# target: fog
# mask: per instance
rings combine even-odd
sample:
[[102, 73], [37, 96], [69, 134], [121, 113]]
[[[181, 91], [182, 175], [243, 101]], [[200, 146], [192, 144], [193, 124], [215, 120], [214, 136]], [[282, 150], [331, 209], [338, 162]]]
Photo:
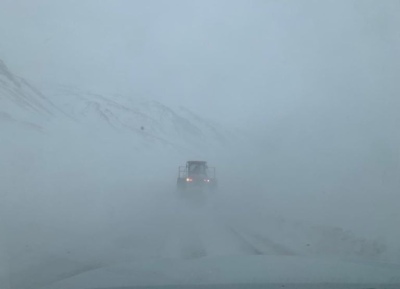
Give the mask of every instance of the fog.
[[[316, 1], [305, 1], [301, 3], [273, 1], [201, 1], [163, 3], [159, 1], [116, 1], [99, 3], [95, 1], [64, 1], [60, 3], [48, 0], [37, 1], [2, 1], [0, 12], [0, 27], [2, 59], [13, 65], [15, 72], [39, 84], [60, 83], [96, 89], [113, 93], [120, 92], [152, 98], [171, 105], [182, 105], [214, 119], [243, 127], [259, 125], [263, 126], [280, 119], [304, 103], [311, 103], [315, 100], [342, 97], [346, 99], [353, 98], [355, 92], [360, 92], [396, 93], [398, 40], [398, 1], [330, 1], [323, 3]], [[349, 107], [359, 103], [354, 98]]]
[[[0, 282], [2, 288], [42, 288], [84, 272], [121, 263], [157, 259], [195, 260], [218, 256], [242, 256], [243, 260], [252, 255], [334, 258], [363, 262], [400, 263], [399, 198], [400, 181], [399, 85], [400, 67], [399, 1], [171, 1], [30, 1], [3, 1], [0, 5], [0, 61], [0, 106], [1, 197]], [[205, 160], [217, 169], [218, 191], [204, 198], [180, 199], [176, 190], [178, 167], [189, 160]]]

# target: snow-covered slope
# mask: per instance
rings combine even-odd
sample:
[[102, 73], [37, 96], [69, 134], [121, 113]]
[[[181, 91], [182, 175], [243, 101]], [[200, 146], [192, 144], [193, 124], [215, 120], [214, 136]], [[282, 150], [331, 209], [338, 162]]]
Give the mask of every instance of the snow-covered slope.
[[113, 138], [120, 136], [130, 137], [137, 142], [147, 145], [156, 144], [171, 147], [183, 151], [212, 150], [216, 148], [221, 148], [234, 142], [235, 136], [228, 130], [184, 109], [176, 110], [156, 101], [138, 97], [112, 94], [102, 94], [97, 92], [85, 91], [73, 87], [61, 86], [54, 86], [40, 90], [35, 88], [24, 79], [13, 74], [0, 59], [0, 125], [11, 125], [54, 133], [64, 130], [72, 131], [78, 128], [80, 131], [85, 130], [89, 133], [95, 133], [103, 135], [111, 133]]
[[184, 149], [205, 149], [213, 147], [222, 147], [234, 141], [234, 137], [228, 130], [218, 126], [208, 124], [208, 121], [194, 114], [187, 115], [173, 109], [157, 101], [114, 94], [110, 95], [84, 91], [75, 88], [63, 86], [58, 86], [44, 90], [45, 92], [63, 112], [77, 122], [85, 126], [119, 134], [131, 134], [148, 142], [152, 141]]
[[52, 103], [38, 90], [31, 85], [24, 79], [13, 74], [4, 63], [0, 59], [0, 125], [14, 125], [30, 129], [39, 130], [43, 130], [46, 123], [50, 118], [54, 116], [56, 109]]

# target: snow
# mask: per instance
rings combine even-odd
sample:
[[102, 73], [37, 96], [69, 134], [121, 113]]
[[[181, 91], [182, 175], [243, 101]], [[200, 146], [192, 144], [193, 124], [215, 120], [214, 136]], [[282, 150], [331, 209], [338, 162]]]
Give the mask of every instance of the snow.
[[[259, 156], [266, 148], [244, 134], [203, 118], [184, 108], [174, 109], [162, 103], [134, 96], [105, 94], [63, 86], [50, 87], [40, 92], [23, 79], [14, 75], [0, 61], [0, 145], [1, 161], [0, 165], [1, 219], [0, 261], [0, 283], [12, 288], [67, 288], [71, 286], [102, 286], [126, 286], [136, 284], [255, 282], [379, 282], [398, 281], [399, 268], [381, 263], [400, 263], [400, 249], [375, 236], [366, 237], [336, 226], [303, 221], [310, 199], [315, 206], [324, 203], [301, 192], [288, 192], [292, 184], [276, 191], [278, 172], [284, 166], [272, 157], [267, 167]], [[216, 166], [221, 188], [217, 194], [200, 203], [195, 200], [178, 200], [175, 193], [176, 169], [188, 159], [204, 159]]]
[[176, 147], [179, 151], [186, 150], [192, 151], [199, 150], [209, 150], [217, 147], [221, 148], [230, 142], [234, 142], [235, 137], [229, 130], [216, 127], [216, 125], [211, 125], [203, 121], [199, 121], [200, 117], [193, 114], [187, 116], [181, 113], [181, 110], [175, 110], [165, 105], [158, 102], [138, 97], [130, 97], [119, 95], [104, 95], [88, 91], [84, 91], [74, 88], [62, 86], [58, 86], [45, 89], [46, 95], [52, 95], [54, 101], [66, 114], [80, 123], [99, 130], [106, 129], [118, 134], [122, 134], [137, 135], [148, 143], [160, 143], [167, 146]]
[[223, 257], [210, 257], [187, 261], [166, 259], [141, 260], [138, 262], [126, 263], [94, 270], [54, 284], [45, 288], [57, 289], [72, 288], [78, 289], [89, 288], [114, 288], [128, 286], [142, 286], [196, 284], [308, 284], [318, 283], [353, 284], [397, 284], [400, 278], [398, 274], [400, 268], [395, 266], [391, 267], [358, 263], [348, 263], [323, 259], [310, 259], [302, 257], [230, 256]]

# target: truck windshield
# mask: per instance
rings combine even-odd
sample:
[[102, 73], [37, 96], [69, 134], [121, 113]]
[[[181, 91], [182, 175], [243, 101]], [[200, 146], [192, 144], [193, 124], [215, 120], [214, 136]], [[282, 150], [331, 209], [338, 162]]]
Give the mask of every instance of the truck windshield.
[[193, 163], [191, 164], [190, 164], [188, 169], [189, 173], [194, 174], [206, 174], [206, 169], [205, 164]]

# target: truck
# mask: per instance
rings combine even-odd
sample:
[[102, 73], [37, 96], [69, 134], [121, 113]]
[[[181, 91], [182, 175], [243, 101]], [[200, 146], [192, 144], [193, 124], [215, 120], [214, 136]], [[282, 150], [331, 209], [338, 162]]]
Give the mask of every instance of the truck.
[[209, 167], [206, 161], [187, 161], [185, 166], [179, 166], [178, 170], [177, 187], [178, 191], [203, 190], [208, 190], [213, 191], [217, 189], [217, 185], [216, 171], [215, 167]]

